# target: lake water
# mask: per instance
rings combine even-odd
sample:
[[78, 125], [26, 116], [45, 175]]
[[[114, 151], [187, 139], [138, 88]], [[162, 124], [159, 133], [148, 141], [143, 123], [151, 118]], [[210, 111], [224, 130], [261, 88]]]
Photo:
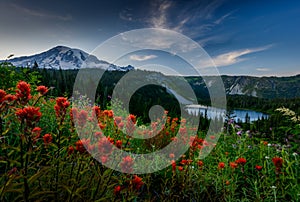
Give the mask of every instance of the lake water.
[[[206, 112], [208, 118], [210, 119], [214, 119], [215, 117], [219, 118], [221, 117], [225, 118], [226, 111], [223, 109], [216, 108], [212, 107], [209, 107], [201, 105], [186, 105], [185, 110], [191, 115], [199, 116], [197, 115], [201, 114], [204, 116]], [[245, 122], [245, 119], [247, 112], [250, 119], [250, 122], [252, 122], [256, 120], [263, 118], [261, 117], [268, 118], [268, 115], [261, 112], [259, 112], [251, 110], [243, 110], [235, 109], [237, 110], [233, 110], [233, 115], [231, 116], [235, 116], [235, 121], [242, 120], [240, 121]]]

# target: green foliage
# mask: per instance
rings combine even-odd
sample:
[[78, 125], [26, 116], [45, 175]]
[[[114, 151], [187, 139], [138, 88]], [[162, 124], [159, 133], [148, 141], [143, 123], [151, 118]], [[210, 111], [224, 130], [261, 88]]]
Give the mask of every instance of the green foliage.
[[[297, 201], [300, 193], [299, 160], [299, 112], [284, 108], [271, 114], [269, 119], [238, 125], [231, 121], [232, 114], [228, 113], [224, 132], [215, 146], [214, 140], [218, 134], [211, 135], [205, 141], [207, 127], [211, 121], [201, 116], [199, 131], [195, 131], [189, 120], [179, 120], [176, 116], [176, 109], [172, 109], [173, 105], [172, 96], [161, 97], [159, 101], [146, 101], [142, 95], [157, 96], [165, 93], [165, 89], [149, 86], [137, 92], [132, 100], [131, 110], [141, 114], [137, 121], [135, 116], [131, 115], [124, 119], [112, 115], [127, 116], [121, 102], [113, 103], [115, 107], [113, 112], [106, 99], [114, 87], [111, 82], [117, 82], [124, 74], [107, 72], [99, 86], [97, 93], [100, 107], [96, 117], [102, 133], [109, 144], [131, 153], [149, 153], [163, 148], [172, 141], [178, 132], [186, 132], [196, 140], [189, 142], [191, 146], [184, 156], [177, 156], [173, 153], [155, 157], [156, 162], [170, 162], [170, 166], [157, 172], [137, 176], [116, 171], [106, 167], [96, 160], [87, 152], [105, 148], [100, 133], [90, 133], [95, 130], [90, 125], [92, 106], [88, 106], [90, 95], [80, 97], [82, 106], [65, 98], [56, 98], [64, 94], [70, 95], [77, 70], [66, 71], [37, 69], [42, 76], [42, 84], [48, 84], [54, 88], [45, 95], [35, 90], [40, 78], [38, 74], [26, 68], [16, 68], [4, 62], [0, 69], [2, 78], [0, 87], [8, 93], [15, 95], [17, 83], [21, 80], [29, 80], [31, 85], [31, 98], [25, 101], [19, 98], [10, 101], [0, 98], [0, 119], [1, 123], [0, 138], [0, 201], [128, 201], [277, 201]], [[165, 113], [163, 119], [158, 119], [152, 123], [144, 122], [144, 110], [155, 104], [165, 103], [166, 99], [170, 101], [168, 105], [171, 109], [169, 114]], [[213, 147], [212, 152], [204, 159], [199, 159], [199, 155], [206, 147]], [[156, 136], [148, 139], [131, 138], [128, 134], [140, 135], [157, 134]], [[36, 111], [31, 115], [16, 113], [32, 106]], [[92, 135], [79, 139], [77, 131], [78, 127]], [[109, 154], [101, 156], [101, 162], [111, 160]], [[144, 166], [153, 166], [145, 159]], [[241, 104], [255, 102], [254, 98]], [[292, 107], [298, 106], [299, 102], [293, 102]], [[246, 162], [240, 163], [239, 158], [244, 158]], [[128, 118], [135, 120], [131, 126]], [[135, 165], [133, 160], [133, 169], [142, 165]], [[41, 112], [40, 120], [35, 118]], [[241, 97], [235, 102], [242, 102]], [[283, 162], [274, 163], [276, 159]], [[218, 165], [224, 162], [224, 167]], [[146, 104], [141, 107], [141, 102]], [[79, 113], [83, 118], [78, 118]]]
[[41, 78], [38, 72], [33, 70], [29, 68], [18, 68], [12, 65], [11, 63], [3, 62], [4, 63], [0, 63], [0, 78], [1, 76], [0, 85], [0, 89], [6, 89], [10, 92], [16, 85], [19, 81], [26, 81], [32, 85], [32, 87], [34, 87], [39, 83]]

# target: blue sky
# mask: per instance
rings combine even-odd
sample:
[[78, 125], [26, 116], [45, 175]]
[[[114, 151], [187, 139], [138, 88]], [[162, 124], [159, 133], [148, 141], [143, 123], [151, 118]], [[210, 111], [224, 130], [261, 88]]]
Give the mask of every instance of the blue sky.
[[[175, 1], [149, 0], [89, 1], [46, 0], [42, 1], [24, 0], [1, 0], [0, 5], [0, 59], [4, 59], [12, 53], [16, 57], [38, 53], [59, 45], [63, 45], [84, 50], [89, 53], [104, 41], [120, 33], [141, 28], [160, 28], [173, 30], [187, 36], [200, 44], [213, 60], [221, 74], [236, 75], [253, 75], [257, 76], [272, 75], [279, 76], [300, 74], [300, 1], [266, 0], [209, 0], [187, 1], [181, 0]], [[146, 64], [157, 63], [164, 55], [157, 52], [145, 51], [128, 55], [126, 62], [137, 66]]]

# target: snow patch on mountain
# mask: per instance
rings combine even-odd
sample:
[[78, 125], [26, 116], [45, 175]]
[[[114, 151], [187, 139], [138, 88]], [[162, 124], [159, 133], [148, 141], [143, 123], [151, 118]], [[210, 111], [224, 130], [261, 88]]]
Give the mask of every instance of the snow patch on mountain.
[[87, 53], [79, 49], [73, 49], [68, 47], [62, 46], [58, 46], [49, 50], [36, 55], [19, 57], [8, 60], [10, 62], [15, 66], [22, 67], [33, 67], [36, 63], [39, 68], [54, 69], [69, 69], [92, 68], [99, 68], [104, 69], [110, 71], [128, 71], [134, 69], [134, 67], [130, 65], [123, 67], [118, 66], [114, 65], [102, 60], [100, 60], [95, 56]]

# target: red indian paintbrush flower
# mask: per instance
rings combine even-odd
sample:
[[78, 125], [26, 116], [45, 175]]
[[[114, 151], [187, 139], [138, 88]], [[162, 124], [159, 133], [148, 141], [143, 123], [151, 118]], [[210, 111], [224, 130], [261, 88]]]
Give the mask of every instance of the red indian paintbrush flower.
[[4, 90], [0, 89], [0, 103], [2, 103], [3, 102], [6, 95], [6, 92]]
[[98, 119], [99, 118], [101, 114], [101, 110], [99, 106], [95, 106], [94, 105], [93, 109], [92, 113], [93, 111], [92, 116]]
[[82, 140], [78, 140], [75, 144], [76, 146], [76, 150], [80, 152], [78, 153], [84, 153], [86, 151], [85, 146], [89, 146], [90, 142], [88, 139], [80, 139]]
[[238, 165], [239, 164], [243, 166], [246, 164], [247, 160], [244, 158], [239, 158], [235, 161]]
[[119, 148], [121, 148], [123, 143], [122, 142], [121, 140], [117, 140], [116, 142], [116, 146]]
[[47, 144], [51, 143], [53, 138], [52, 138], [51, 134], [45, 134], [43, 137], [44, 143]]
[[69, 146], [67, 152], [68, 150], [68, 155], [70, 155], [74, 153], [74, 147], [73, 146]]
[[25, 104], [31, 99], [31, 95], [30, 93], [31, 89], [30, 88], [30, 84], [27, 83], [23, 81], [20, 81], [17, 85], [16, 95], [17, 99], [22, 103], [20, 104]]
[[142, 178], [137, 176], [138, 175], [134, 175], [134, 180], [133, 178], [132, 183], [135, 189], [138, 190], [139, 190], [144, 183], [143, 184]]
[[223, 169], [225, 167], [225, 163], [224, 162], [220, 162], [218, 165], [219, 170], [220, 169]]
[[125, 173], [129, 173], [133, 171], [133, 166], [134, 162], [132, 158], [129, 156], [125, 156], [127, 157], [124, 157], [120, 165], [121, 167], [121, 171]]
[[35, 127], [35, 129], [34, 127], [32, 131], [33, 137], [33, 143], [34, 145], [39, 137], [40, 139], [41, 128], [39, 127]]
[[178, 170], [181, 171], [185, 170], [184, 169], [182, 166], [178, 166]]
[[38, 106], [37, 108], [29, 106], [22, 109], [18, 109], [15, 114], [19, 119], [21, 121], [25, 121], [28, 126], [32, 126], [33, 124], [34, 123], [40, 120], [41, 115], [42, 115], [40, 111], [39, 112], [40, 108]]
[[131, 114], [127, 117], [126, 127], [126, 131], [127, 135], [132, 135], [135, 129], [136, 118], [137, 117]]
[[176, 169], [176, 162], [177, 161], [173, 160], [171, 162], [172, 167], [172, 171], [175, 171]]
[[120, 187], [119, 185], [115, 187], [114, 190], [114, 194], [117, 195], [119, 194], [121, 190], [121, 185]]
[[256, 165], [255, 168], [257, 171], [261, 171], [263, 167], [258, 165]]
[[48, 92], [48, 88], [45, 86], [38, 86], [36, 90], [42, 95], [44, 95]]
[[5, 96], [3, 101], [7, 101], [6, 102], [10, 103], [17, 99], [18, 98], [14, 95], [9, 94]]
[[80, 153], [84, 153], [85, 151], [85, 149], [81, 140], [79, 140], [75, 143], [76, 146], [76, 150], [80, 152]]
[[81, 110], [79, 114], [78, 115], [78, 124], [80, 127], [84, 127], [86, 125], [87, 117], [88, 119], [88, 114], [85, 110]]
[[100, 139], [98, 143], [98, 149], [101, 154], [110, 154], [112, 152], [113, 148], [113, 143], [114, 143], [112, 139], [109, 137], [104, 137], [100, 138]]
[[231, 162], [229, 163], [230, 167], [234, 169], [238, 167], [238, 164], [234, 162]]
[[282, 167], [283, 159], [279, 157], [274, 157], [273, 159], [272, 157], [273, 164], [274, 162], [275, 167], [279, 168]]
[[204, 163], [202, 162], [204, 161], [199, 160], [197, 163], [198, 166], [201, 167], [202, 167]]
[[64, 119], [66, 113], [66, 109], [70, 106], [70, 102], [66, 99], [68, 98], [61, 97], [57, 97], [59, 98], [56, 98], [56, 106], [55, 104], [54, 108], [56, 112], [56, 116], [57, 118], [61, 118], [61, 120], [65, 120]]

